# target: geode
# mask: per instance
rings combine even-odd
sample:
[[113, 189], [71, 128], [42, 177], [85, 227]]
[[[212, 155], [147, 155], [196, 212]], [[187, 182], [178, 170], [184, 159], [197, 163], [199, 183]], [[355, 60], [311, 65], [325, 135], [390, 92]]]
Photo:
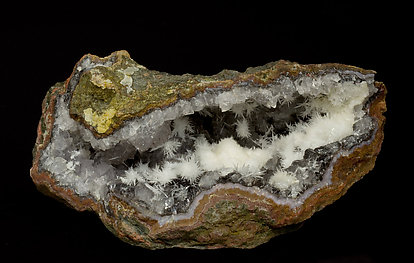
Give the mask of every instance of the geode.
[[34, 158], [31, 176], [39, 190], [60, 200], [79, 211], [90, 210], [95, 212], [110, 231], [128, 243], [152, 249], [172, 247], [215, 248], [228, 247], [253, 248], [275, 236], [296, 228], [302, 222], [343, 195], [349, 187], [372, 169], [383, 140], [386, 87], [373, 79], [376, 72], [342, 64], [324, 64], [302, 65], [286, 61], [273, 62], [259, 67], [249, 68], [243, 73], [226, 69], [213, 76], [190, 75], [173, 75], [148, 69], [132, 60], [126, 51], [118, 51], [105, 58], [88, 55], [82, 57], [67, 80], [56, 84], [48, 91], [43, 103], [37, 138], [33, 153]]

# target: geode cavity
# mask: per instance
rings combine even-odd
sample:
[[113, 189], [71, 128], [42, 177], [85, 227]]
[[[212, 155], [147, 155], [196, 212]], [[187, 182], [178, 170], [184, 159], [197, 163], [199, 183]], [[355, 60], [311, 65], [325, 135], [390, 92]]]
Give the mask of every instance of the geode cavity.
[[286, 232], [344, 194], [349, 187], [372, 169], [383, 139], [383, 133], [386, 89], [383, 84], [374, 80], [375, 72], [341, 64], [301, 65], [286, 61], [280, 61], [249, 69], [243, 73], [227, 70], [211, 76], [185, 74], [180, 76], [150, 70], [134, 62], [126, 51], [118, 51], [104, 58], [86, 54], [76, 65], [70, 77], [64, 82], [58, 83], [49, 90], [43, 102], [31, 175], [39, 190], [56, 197], [79, 211], [90, 210], [95, 211], [110, 231], [128, 243], [150, 248], [181, 247], [210, 248], [229, 247], [252, 248], [267, 241], [274, 236]]

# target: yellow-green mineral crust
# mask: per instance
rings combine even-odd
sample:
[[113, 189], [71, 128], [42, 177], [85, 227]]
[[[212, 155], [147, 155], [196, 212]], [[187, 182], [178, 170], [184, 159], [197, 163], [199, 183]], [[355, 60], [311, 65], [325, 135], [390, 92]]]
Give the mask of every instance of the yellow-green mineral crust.
[[79, 82], [74, 89], [70, 106], [70, 114], [77, 120], [84, 122], [94, 133], [97, 137], [103, 137], [110, 134], [120, 126], [124, 121], [133, 117], [139, 117], [143, 115], [147, 112], [157, 108], [167, 107], [179, 99], [186, 99], [192, 97], [198, 92], [202, 91], [209, 87], [213, 86], [219, 88], [224, 88], [233, 83], [233, 79], [239, 76], [240, 72], [230, 71], [224, 71], [216, 75], [211, 77], [187, 74], [177, 76], [148, 69], [132, 60], [126, 52], [119, 52], [117, 61], [110, 66], [98, 66], [81, 73]]

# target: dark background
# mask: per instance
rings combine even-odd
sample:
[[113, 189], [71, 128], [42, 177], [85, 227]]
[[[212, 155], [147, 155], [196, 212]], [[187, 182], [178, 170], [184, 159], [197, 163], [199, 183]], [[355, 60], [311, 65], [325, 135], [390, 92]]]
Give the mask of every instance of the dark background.
[[[2, 39], [1, 86], [1, 137], [3, 144], [1, 161], [2, 171], [0, 185], [0, 255], [7, 263], [23, 258], [55, 262], [97, 262], [113, 260], [120, 262], [158, 262], [162, 260], [171, 262], [237, 262], [395, 262], [412, 244], [408, 198], [408, 165], [399, 165], [406, 143], [397, 132], [410, 130], [399, 120], [406, 116], [398, 111], [409, 105], [404, 102], [410, 88], [405, 81], [403, 61], [409, 59], [408, 40], [413, 28], [407, 24], [410, 18], [403, 15], [407, 7], [388, 1], [369, 2], [357, 1], [327, 1], [306, 3], [281, 1], [232, 3], [226, 1], [185, 4], [153, 4], [109, 2], [102, 1], [99, 5], [52, 4], [27, 6], [20, 3], [3, 9], [5, 15], [1, 22]], [[300, 230], [273, 239], [269, 242], [252, 250], [229, 249], [209, 251], [186, 249], [171, 249], [151, 251], [125, 244], [111, 234], [94, 214], [86, 212], [80, 213], [37, 191], [29, 175], [31, 164], [31, 151], [35, 142], [37, 124], [41, 115], [41, 101], [50, 86], [67, 78], [78, 60], [86, 53], [104, 56], [121, 49], [127, 50], [135, 61], [151, 69], [177, 74], [214, 74], [225, 68], [243, 71], [248, 67], [282, 59], [304, 63], [339, 62], [377, 71], [376, 80], [384, 82], [388, 88], [385, 139], [374, 170], [353, 186], [344, 197], [306, 221]]]

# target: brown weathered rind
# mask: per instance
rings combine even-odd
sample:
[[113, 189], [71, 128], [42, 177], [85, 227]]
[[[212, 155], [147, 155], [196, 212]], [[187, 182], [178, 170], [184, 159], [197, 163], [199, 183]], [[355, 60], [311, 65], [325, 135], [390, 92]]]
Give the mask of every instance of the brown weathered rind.
[[[333, 166], [331, 184], [320, 189], [309, 196], [302, 205], [294, 209], [286, 205], [277, 204], [272, 200], [263, 196], [236, 188], [230, 189], [220, 189], [202, 197], [190, 218], [169, 222], [161, 226], [157, 220], [146, 217], [128, 204], [114, 196], [110, 196], [106, 207], [92, 198], [80, 197], [71, 189], [59, 186], [50, 173], [39, 169], [39, 161], [42, 151], [49, 143], [53, 126], [56, 96], [67, 91], [69, 79], [64, 84], [60, 83], [51, 88], [46, 96], [42, 106], [43, 115], [38, 127], [38, 136], [33, 153], [34, 159], [30, 174], [38, 189], [47, 194], [53, 196], [80, 211], [89, 210], [95, 211], [109, 230], [124, 241], [132, 244], [154, 249], [158, 248], [177, 247], [213, 248], [228, 247], [251, 248], [268, 241], [272, 237], [295, 228], [302, 222], [324, 207], [330, 204], [345, 194], [349, 187], [372, 169], [380, 150], [384, 135], [383, 128], [385, 121], [383, 114], [386, 110], [385, 100], [386, 90], [385, 85], [379, 82], [374, 82], [378, 90], [370, 104], [369, 115], [376, 119], [378, 126], [374, 137], [371, 142], [353, 150], [349, 155], [339, 157]], [[291, 62], [281, 61], [271, 66], [272, 70], [264, 75], [273, 79], [282, 74], [296, 75], [309, 73], [335, 68], [355, 71], [365, 74], [373, 72], [343, 65], [331, 64], [302, 66]], [[252, 81], [258, 83], [267, 82], [257, 77], [264, 73], [256, 68], [251, 76], [247, 69], [245, 77], [249, 75]]]

